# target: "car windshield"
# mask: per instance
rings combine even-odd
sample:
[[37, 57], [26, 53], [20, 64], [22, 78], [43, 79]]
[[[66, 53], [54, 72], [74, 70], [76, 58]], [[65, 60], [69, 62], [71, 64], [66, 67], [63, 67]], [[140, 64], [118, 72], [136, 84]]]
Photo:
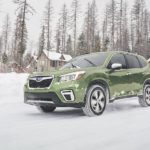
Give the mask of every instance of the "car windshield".
[[107, 53], [99, 52], [101, 53], [97, 53], [85, 55], [77, 57], [73, 59], [62, 67], [61, 69], [70, 68], [82, 68], [93, 67], [102, 66], [104, 63], [107, 57]]

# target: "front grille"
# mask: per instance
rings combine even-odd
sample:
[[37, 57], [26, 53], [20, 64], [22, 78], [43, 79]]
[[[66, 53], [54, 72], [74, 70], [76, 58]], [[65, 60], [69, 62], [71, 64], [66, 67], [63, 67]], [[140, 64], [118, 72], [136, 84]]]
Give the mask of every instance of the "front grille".
[[29, 79], [29, 88], [46, 88], [50, 87], [51, 83], [52, 83], [53, 77], [47, 77], [39, 76], [35, 76], [37, 77], [33, 77]]

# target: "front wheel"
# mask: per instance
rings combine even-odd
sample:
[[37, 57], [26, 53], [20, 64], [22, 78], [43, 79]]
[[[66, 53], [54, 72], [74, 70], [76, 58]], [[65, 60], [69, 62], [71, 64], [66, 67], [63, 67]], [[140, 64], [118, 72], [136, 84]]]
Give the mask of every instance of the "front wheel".
[[142, 107], [146, 107], [150, 106], [150, 85], [146, 85], [144, 86], [143, 97], [139, 97], [139, 102]]
[[86, 97], [86, 103], [84, 108], [83, 106], [83, 111], [85, 115], [92, 117], [94, 116], [98, 116], [102, 114], [103, 114], [104, 111], [106, 106], [107, 98], [106, 100], [106, 95], [105, 91], [102, 86], [98, 85], [95, 85], [91, 86], [87, 92]]
[[54, 112], [56, 108], [55, 106], [37, 106], [38, 110], [40, 110], [42, 112], [47, 113]]

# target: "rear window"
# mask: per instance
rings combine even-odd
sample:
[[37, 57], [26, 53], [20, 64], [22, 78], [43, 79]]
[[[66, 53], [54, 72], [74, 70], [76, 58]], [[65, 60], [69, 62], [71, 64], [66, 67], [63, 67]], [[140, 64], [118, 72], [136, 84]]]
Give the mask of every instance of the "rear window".
[[145, 68], [143, 67], [147, 66], [147, 64], [146, 60], [143, 60], [145, 59], [139, 56], [138, 57], [138, 58], [140, 62], [142, 68]]
[[129, 70], [130, 69], [137, 68], [141, 68], [140, 64], [136, 56], [132, 55], [128, 55], [130, 54], [126, 55], [125, 54], [128, 65]]

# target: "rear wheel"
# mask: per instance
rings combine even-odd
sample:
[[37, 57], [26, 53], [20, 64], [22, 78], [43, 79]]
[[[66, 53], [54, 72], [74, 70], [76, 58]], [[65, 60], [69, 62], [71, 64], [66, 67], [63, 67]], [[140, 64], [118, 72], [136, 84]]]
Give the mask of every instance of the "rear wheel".
[[84, 108], [83, 106], [83, 111], [85, 115], [92, 117], [95, 116], [99, 116], [99, 115], [103, 114], [103, 113], [105, 109], [107, 100], [106, 95], [106, 93], [103, 87], [99, 85], [94, 85], [92, 86], [91, 86], [87, 92], [86, 97], [86, 103]]
[[56, 108], [55, 106], [37, 106], [38, 109], [42, 112], [47, 113], [54, 112]]
[[150, 85], [146, 85], [144, 86], [143, 97], [139, 97], [139, 102], [142, 107], [146, 107], [150, 106]]

